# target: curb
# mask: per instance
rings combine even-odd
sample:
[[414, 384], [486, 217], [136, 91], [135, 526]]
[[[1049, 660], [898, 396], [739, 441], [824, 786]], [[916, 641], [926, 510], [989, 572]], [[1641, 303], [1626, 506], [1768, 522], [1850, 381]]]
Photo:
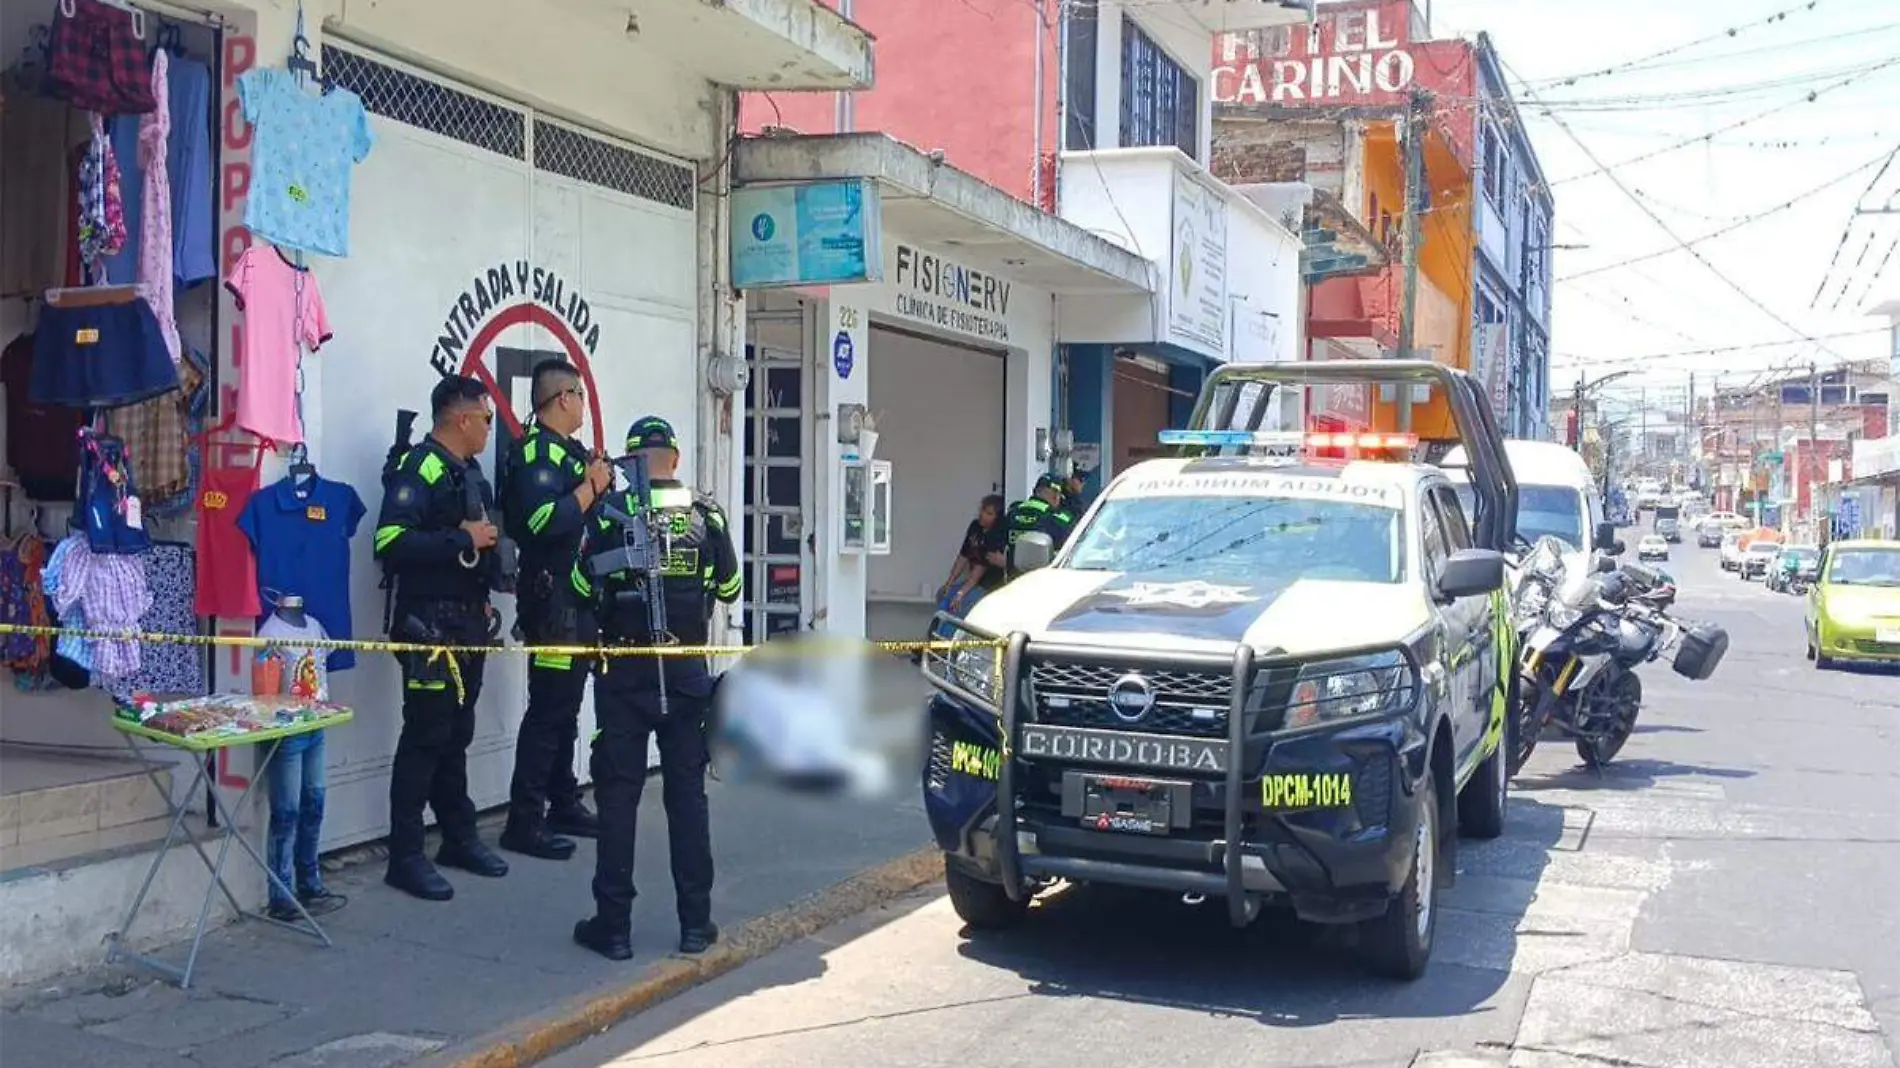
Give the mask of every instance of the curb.
[[853, 876], [804, 899], [747, 921], [730, 932], [722, 932], [721, 942], [697, 958], [671, 955], [646, 966], [626, 985], [575, 997], [545, 1012], [470, 1041], [427, 1062], [439, 1068], [525, 1068], [592, 1037], [638, 1013], [796, 941], [941, 878], [943, 867], [941, 851], [931, 846]]

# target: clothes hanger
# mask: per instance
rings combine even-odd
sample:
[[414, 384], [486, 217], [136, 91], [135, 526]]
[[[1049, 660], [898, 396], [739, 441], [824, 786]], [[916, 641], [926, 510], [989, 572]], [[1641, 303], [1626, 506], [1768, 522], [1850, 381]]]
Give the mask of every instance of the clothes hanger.
[[301, 497], [308, 496], [318, 471], [308, 459], [307, 446], [300, 442], [292, 445], [289, 451], [290, 464], [288, 468], [288, 476], [292, 481], [295, 492]]
[[[134, 36], [142, 40], [145, 35], [145, 12], [126, 0], [94, 0], [100, 5], [125, 12], [131, 15]], [[60, 0], [59, 10], [62, 16], [69, 19], [74, 18], [76, 13], [75, 0]]]
[[310, 43], [305, 33], [303, 9], [299, 2], [295, 31], [291, 51], [286, 63], [287, 69], [294, 75], [305, 76], [321, 85], [326, 81], [320, 77], [317, 63], [309, 54]]
[[65, 309], [126, 304], [142, 298], [142, 287], [136, 284], [64, 287], [45, 290], [44, 299], [49, 306]]
[[177, 24], [161, 17], [155, 50], [165, 50], [171, 57], [181, 58], [185, 55], [182, 32]]

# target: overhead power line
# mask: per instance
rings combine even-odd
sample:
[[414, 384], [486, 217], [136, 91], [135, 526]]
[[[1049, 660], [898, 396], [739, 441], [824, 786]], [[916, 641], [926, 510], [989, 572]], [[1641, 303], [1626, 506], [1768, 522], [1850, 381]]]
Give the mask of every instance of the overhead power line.
[[1681, 245], [1652, 251], [1611, 263], [1590, 268], [1556, 279], [1560, 283], [1591, 276], [1649, 260], [1663, 257], [1727, 234], [1791, 208], [1799, 203], [1846, 181], [1893, 158], [1897, 149], [1882, 154], [1855, 168], [1773, 206], [1735, 220], [1724, 226], [1689, 240]]
[[1718, 355], [1783, 347], [1812, 341], [1837, 340], [1888, 334], [1888, 328], [1881, 327], [1819, 335], [1795, 341], [1754, 342], [1701, 348], [1676, 350], [1594, 359], [1578, 354], [1557, 352], [1552, 354], [1553, 359], [1566, 361], [1565, 365], [1576, 364], [1591, 366], [1614, 366], [1708, 355]]
[[1895, 157], [1900, 154], [1900, 145], [1888, 154], [1885, 163], [1870, 181], [1856, 202], [1856, 210], [1849, 215], [1822, 277], [1810, 302], [1810, 310], [1818, 303], [1839, 261], [1840, 255], [1849, 240], [1855, 220], [1859, 217], [1858, 206], [1874, 189], [1890, 168]]
[[[1804, 341], [1812, 341], [1816, 339], [1782, 316], [1728, 276], [1678, 234], [1619, 178], [1569, 126], [1563, 119], [1552, 116], [1553, 120], [1565, 134], [1592, 163], [1602, 169], [1605, 177], [1661, 231], [1734, 292], [1775, 322]], [[1500, 56], [1500, 62], [1509, 76], [1522, 83], [1522, 77]], [[1526, 86], [1524, 90], [1536, 99], [1535, 91]], [[1821, 347], [1838, 358], [1839, 354]]]
[[1759, 20], [1730, 27], [1706, 36], [1604, 68], [1546, 80], [1536, 84], [1547, 86], [1572, 85], [1582, 81], [1613, 75], [1713, 42], [1733, 38], [1746, 31], [1786, 20], [1790, 15], [1812, 11], [1821, 0], [1808, 1], [1776, 12]]
[[[1801, 97], [1747, 117], [1612, 164], [1599, 166], [1592, 170], [1552, 180], [1547, 184], [1554, 186], [1593, 177], [1603, 173], [1611, 167], [1622, 168], [1690, 147], [1708, 142], [1721, 135], [1753, 124], [1778, 114], [1813, 102], [1823, 95], [1866, 78], [1879, 71], [1900, 64], [1900, 57], [1895, 57], [1821, 88], [1813, 90]], [[1545, 111], [1553, 121], [1557, 121], [1555, 115]]]

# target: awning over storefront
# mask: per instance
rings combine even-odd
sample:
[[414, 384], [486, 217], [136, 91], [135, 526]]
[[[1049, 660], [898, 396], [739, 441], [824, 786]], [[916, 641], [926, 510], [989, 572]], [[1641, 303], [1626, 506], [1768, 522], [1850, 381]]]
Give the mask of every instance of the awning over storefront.
[[850, 179], [874, 179], [880, 192], [883, 228], [921, 244], [942, 250], [973, 266], [1058, 294], [1148, 294], [1154, 289], [1149, 262], [1095, 234], [1044, 212], [920, 150], [880, 133], [750, 138], [739, 142], [732, 159], [734, 183], [741, 185]]
[[742, 89], [773, 90], [863, 89], [873, 86], [872, 39], [867, 32], [816, 0], [721, 0], [717, 3], [681, 3], [677, 0], [633, 0], [629, 3], [601, 4], [602, 8], [628, 11], [628, 34], [636, 33], [644, 40], [661, 42], [666, 54], [682, 67], [699, 71], [715, 83]]

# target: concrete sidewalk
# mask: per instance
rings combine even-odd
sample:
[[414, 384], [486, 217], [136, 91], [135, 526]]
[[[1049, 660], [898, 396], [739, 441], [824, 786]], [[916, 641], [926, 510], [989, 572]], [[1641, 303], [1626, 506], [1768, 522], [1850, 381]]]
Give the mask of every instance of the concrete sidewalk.
[[[921, 803], [911, 790], [876, 803], [826, 800], [710, 783], [717, 871], [714, 914], [727, 936], [708, 958], [692, 962], [671, 955], [678, 937], [657, 781], [643, 798], [636, 877], [635, 960], [613, 964], [571, 943], [572, 924], [591, 912], [592, 843], [564, 863], [507, 855], [512, 871], [497, 881], [449, 871], [457, 896], [449, 903], [422, 903], [381, 885], [382, 863], [368, 861], [329, 876], [332, 889], [351, 897], [346, 909], [322, 919], [335, 947], [251, 921], [208, 933], [191, 990], [182, 992], [140, 970], [101, 968], [52, 988], [14, 993], [0, 1019], [0, 1062], [46, 1068], [99, 1064], [119, 1068], [380, 1068], [413, 1063], [501, 1066], [524, 1064], [650, 1003], [934, 877]], [[483, 834], [492, 844], [496, 829], [491, 818]]]

